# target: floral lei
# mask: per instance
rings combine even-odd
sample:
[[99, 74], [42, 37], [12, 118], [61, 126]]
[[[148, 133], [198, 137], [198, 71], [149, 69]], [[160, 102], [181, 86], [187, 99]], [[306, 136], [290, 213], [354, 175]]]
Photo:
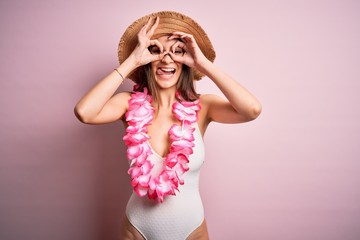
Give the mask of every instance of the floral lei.
[[[170, 151], [165, 158], [164, 168], [158, 176], [152, 176], [151, 172], [153, 165], [149, 159], [149, 155], [153, 154], [148, 141], [149, 138], [147, 126], [150, 125], [153, 119], [154, 109], [151, 104], [152, 100], [152, 96], [148, 95], [148, 91], [145, 87], [143, 92], [136, 92], [132, 94], [129, 103], [129, 107], [125, 117], [128, 124], [126, 130], [126, 134], [123, 138], [127, 147], [127, 158], [131, 161], [128, 173], [132, 179], [131, 183], [136, 194], [141, 197], [147, 195], [149, 199], [154, 199], [162, 203], [165, 195], [176, 195], [175, 190], [179, 191], [178, 184], [185, 184], [181, 177], [184, 173], [188, 171], [189, 155], [193, 154], [194, 140], [193, 133], [195, 129], [192, 124], [197, 122], [197, 113], [200, 109], [199, 99], [193, 102], [189, 102], [183, 101], [174, 103], [172, 107], [173, 114], [181, 123], [181, 125], [175, 124], [169, 129], [169, 134], [171, 142]], [[180, 100], [180, 94], [176, 95]]]

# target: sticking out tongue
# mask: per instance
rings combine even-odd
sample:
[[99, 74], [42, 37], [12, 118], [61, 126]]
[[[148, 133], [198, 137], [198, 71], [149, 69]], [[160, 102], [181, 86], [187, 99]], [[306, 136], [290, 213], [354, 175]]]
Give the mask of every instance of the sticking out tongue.
[[174, 69], [170, 68], [158, 68], [157, 70], [157, 74], [160, 75], [170, 75], [174, 73], [175, 71]]

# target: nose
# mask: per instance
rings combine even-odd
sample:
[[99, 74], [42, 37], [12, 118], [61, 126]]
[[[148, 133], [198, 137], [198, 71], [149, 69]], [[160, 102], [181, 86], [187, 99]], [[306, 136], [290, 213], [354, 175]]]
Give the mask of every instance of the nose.
[[170, 55], [169, 53], [166, 53], [163, 57], [161, 61], [165, 63], [172, 63], [173, 61], [173, 60]]

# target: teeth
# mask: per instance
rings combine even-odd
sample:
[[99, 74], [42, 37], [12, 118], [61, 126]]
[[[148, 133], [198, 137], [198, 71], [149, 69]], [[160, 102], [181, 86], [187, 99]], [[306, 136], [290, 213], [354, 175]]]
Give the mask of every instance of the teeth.
[[173, 68], [161, 68], [162, 71], [169, 72], [175, 71], [175, 69]]

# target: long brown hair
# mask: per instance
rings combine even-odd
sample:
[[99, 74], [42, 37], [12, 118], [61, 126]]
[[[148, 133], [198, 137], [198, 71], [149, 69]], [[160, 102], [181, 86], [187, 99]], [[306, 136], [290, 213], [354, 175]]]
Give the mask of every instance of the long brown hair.
[[[182, 71], [179, 77], [179, 81], [177, 83], [177, 89], [182, 99], [177, 100], [194, 101], [199, 98], [199, 94], [196, 92], [194, 82], [194, 74], [193, 69], [186, 65], [182, 65]], [[143, 76], [147, 77], [137, 85], [136, 91], [142, 91], [146, 87], [149, 91], [155, 101], [158, 101], [158, 96], [157, 85], [154, 74], [151, 70], [151, 63], [145, 65], [141, 71], [143, 71]]]

